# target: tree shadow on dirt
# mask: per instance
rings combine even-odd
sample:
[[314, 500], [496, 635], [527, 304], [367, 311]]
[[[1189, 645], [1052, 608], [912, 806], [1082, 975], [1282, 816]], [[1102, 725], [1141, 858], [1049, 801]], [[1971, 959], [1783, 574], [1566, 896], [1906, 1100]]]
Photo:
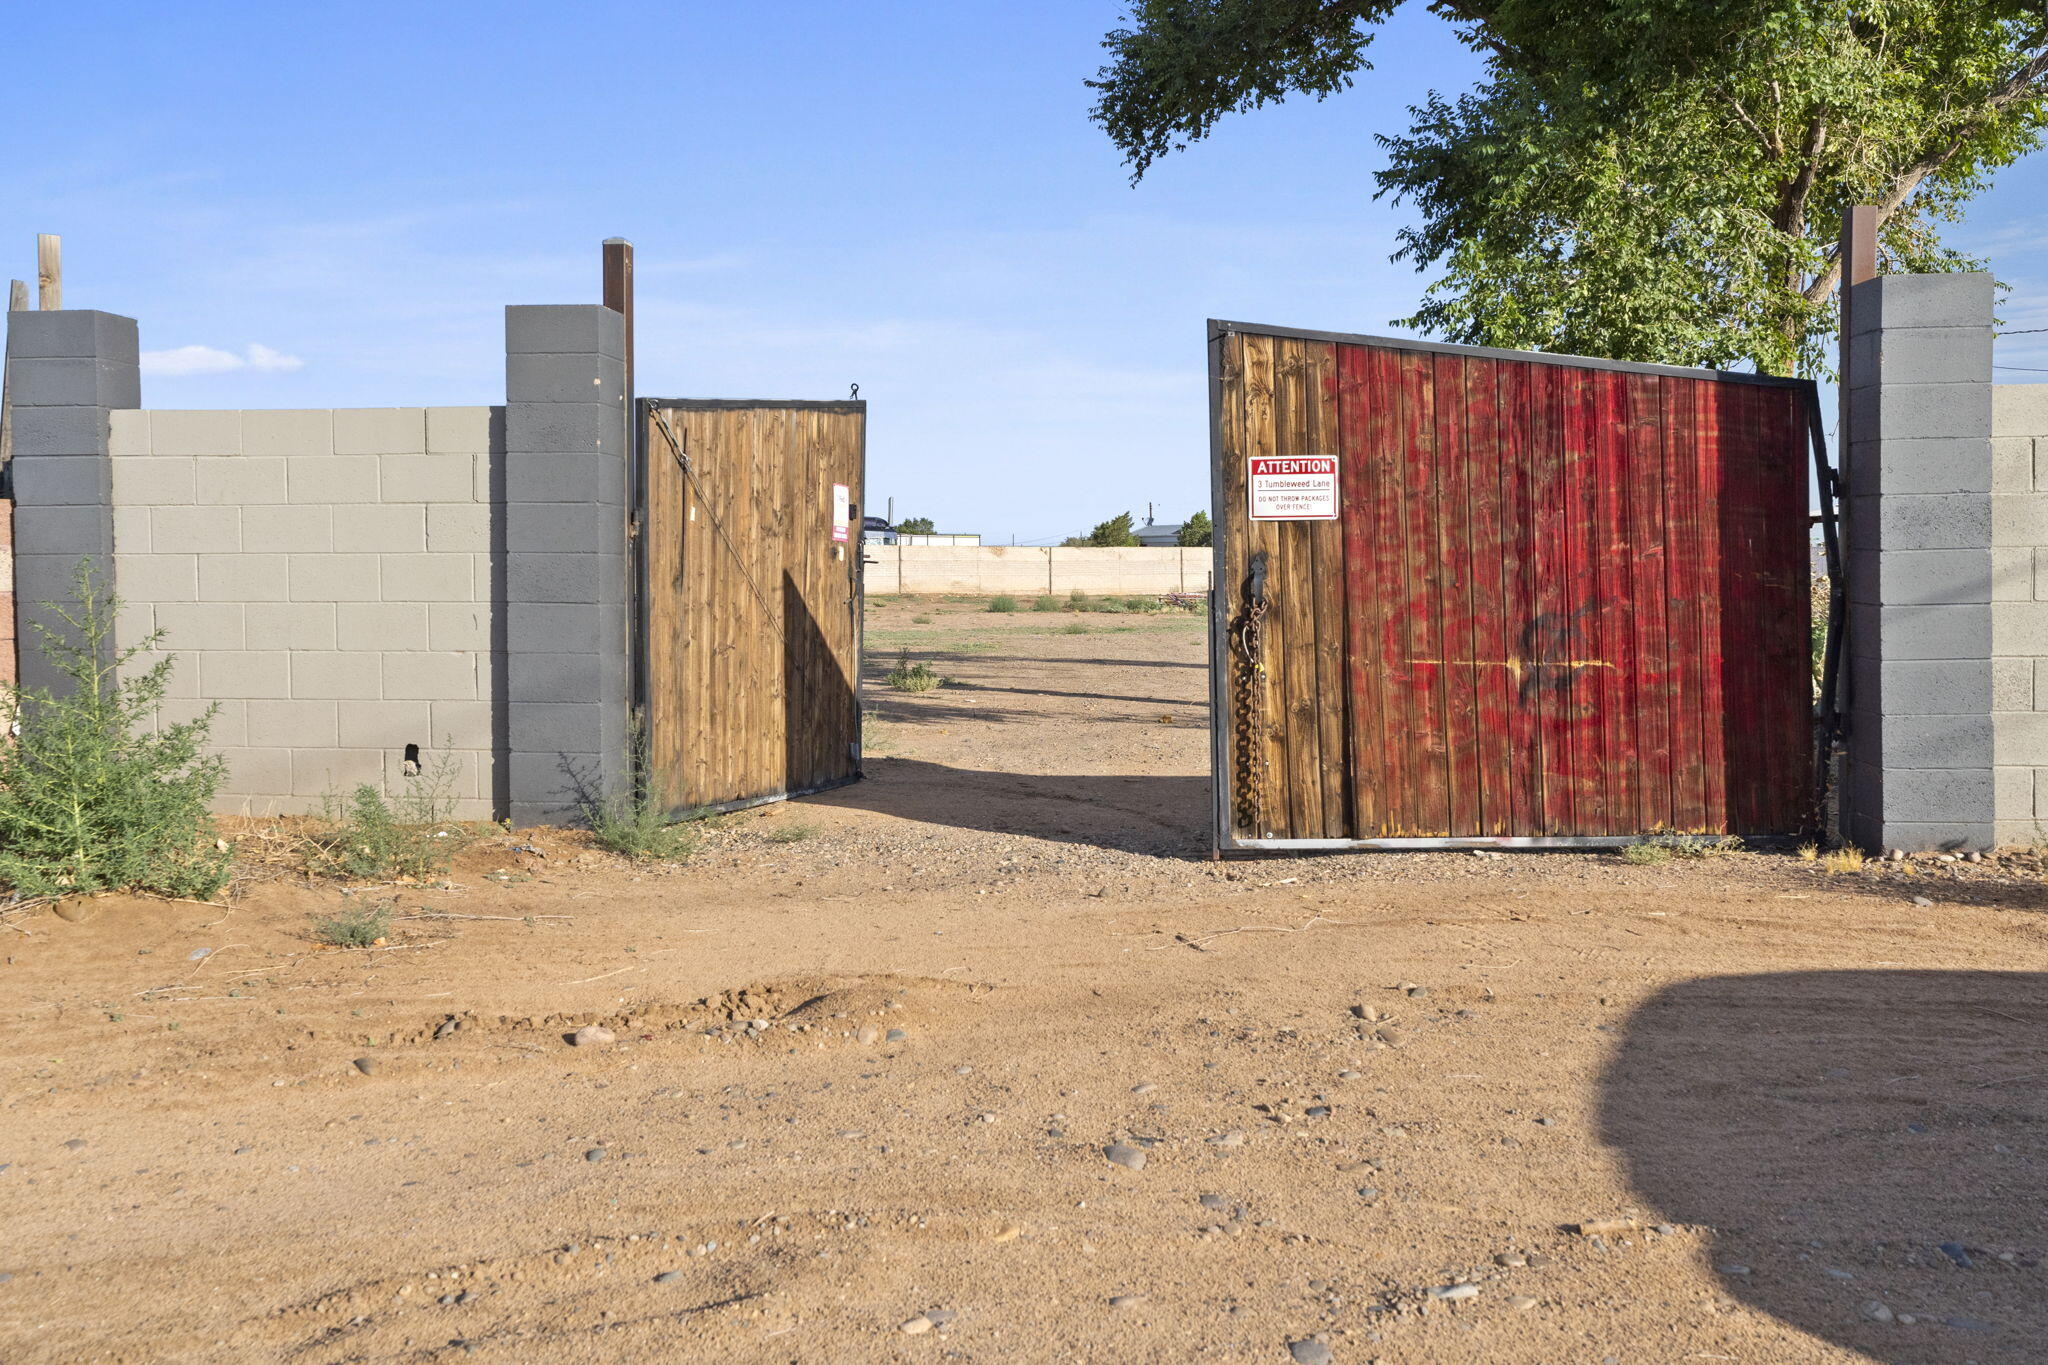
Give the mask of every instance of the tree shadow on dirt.
[[2048, 1357], [2048, 1302], [2040, 1263], [2048, 1216], [2048, 974], [1951, 971], [1838, 971], [1716, 977], [1667, 987], [1633, 1013], [1602, 1085], [1601, 1128], [1657, 1220], [1695, 1226], [1709, 1237], [1713, 1276], [1729, 1295], [1816, 1336], [1890, 1363], [2038, 1361]]
[[1205, 858], [1210, 841], [1210, 787], [1208, 778], [1170, 775], [1041, 775], [960, 769], [918, 760], [869, 756], [861, 783], [804, 798], [806, 803], [864, 810], [948, 827], [1037, 838], [1160, 857]]

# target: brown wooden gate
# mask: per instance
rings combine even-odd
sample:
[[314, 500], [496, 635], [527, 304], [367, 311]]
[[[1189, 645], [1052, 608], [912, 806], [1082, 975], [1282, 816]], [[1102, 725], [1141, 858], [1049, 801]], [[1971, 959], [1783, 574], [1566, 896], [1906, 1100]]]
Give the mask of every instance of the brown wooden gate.
[[1614, 843], [1662, 831], [1785, 835], [1807, 826], [1813, 807], [1807, 488], [1812, 384], [1802, 381], [1212, 322], [1210, 326], [1217, 566], [1212, 657], [1217, 846], [1222, 850], [1303, 847]]
[[641, 400], [643, 629], [642, 692], [649, 786], [678, 811], [729, 809], [840, 785], [860, 776], [858, 695], [866, 404], [859, 401]]

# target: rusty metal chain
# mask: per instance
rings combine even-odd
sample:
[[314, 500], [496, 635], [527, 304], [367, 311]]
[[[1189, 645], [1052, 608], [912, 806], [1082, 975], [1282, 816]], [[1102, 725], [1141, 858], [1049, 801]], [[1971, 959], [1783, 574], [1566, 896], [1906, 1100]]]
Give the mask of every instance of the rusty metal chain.
[[1236, 669], [1237, 701], [1234, 734], [1237, 748], [1233, 786], [1238, 826], [1251, 831], [1254, 837], [1263, 837], [1263, 799], [1265, 711], [1265, 666], [1263, 658], [1263, 624], [1270, 605], [1265, 590], [1269, 556], [1262, 550], [1252, 557], [1247, 585], [1245, 608], [1231, 634], [1237, 651]]

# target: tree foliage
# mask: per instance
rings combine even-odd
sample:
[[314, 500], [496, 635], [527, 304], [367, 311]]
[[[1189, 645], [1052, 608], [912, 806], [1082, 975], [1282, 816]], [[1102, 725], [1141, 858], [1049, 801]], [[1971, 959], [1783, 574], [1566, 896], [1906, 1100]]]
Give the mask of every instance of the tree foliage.
[[1061, 543], [1065, 547], [1098, 547], [1121, 548], [1137, 547], [1140, 543], [1133, 530], [1133, 517], [1131, 513], [1125, 512], [1099, 523], [1085, 536], [1071, 537]]
[[[1484, 77], [1470, 93], [1429, 96], [1406, 131], [1378, 138], [1389, 156], [1377, 192], [1414, 204], [1420, 220], [1403, 231], [1396, 258], [1441, 271], [1408, 324], [1465, 343], [1581, 352], [1626, 359], [1820, 373], [1836, 314], [1835, 227], [1845, 206], [1878, 205], [1882, 253], [1894, 271], [1974, 268], [1940, 233], [1995, 171], [2037, 147], [2048, 115], [2048, 10], [2033, 0], [1438, 0], [1428, 5], [1483, 57]], [[1095, 115], [1140, 176], [1161, 157], [1207, 135], [1221, 117], [1301, 94], [1321, 99], [1346, 89], [1361, 70], [1376, 25], [1400, 0], [1138, 0], [1133, 26], [1110, 33]]]
[[1198, 510], [1184, 522], [1177, 533], [1176, 542], [1181, 547], [1205, 547], [1213, 544], [1213, 526], [1209, 513], [1205, 510]]
[[891, 529], [902, 534], [935, 534], [935, 521], [928, 517], [905, 518]]

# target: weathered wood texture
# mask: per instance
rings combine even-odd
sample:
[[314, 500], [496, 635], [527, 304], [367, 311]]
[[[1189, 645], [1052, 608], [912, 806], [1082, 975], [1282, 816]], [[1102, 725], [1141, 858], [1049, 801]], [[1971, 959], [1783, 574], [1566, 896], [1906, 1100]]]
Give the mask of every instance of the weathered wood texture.
[[[647, 469], [644, 531], [647, 567], [645, 707], [650, 784], [675, 809], [722, 807], [808, 791], [851, 780], [859, 771], [860, 524], [865, 450], [865, 403], [654, 402], [642, 406]], [[850, 530], [845, 543], [833, 539], [835, 483], [851, 489]], [[688, 473], [669, 444], [671, 431], [689, 463]]]
[[[1271, 567], [1259, 696], [1241, 694], [1234, 651], [1223, 689], [1224, 841], [1601, 837], [1669, 831], [1757, 834], [1797, 832], [1810, 815], [1806, 386], [1731, 377], [1695, 377], [1231, 330], [1217, 341], [1221, 619], [1240, 622], [1251, 556], [1264, 551]], [[1247, 456], [1339, 453], [1342, 513], [1337, 522], [1251, 522], [1245, 513]], [[1251, 744], [1235, 738], [1239, 712], [1264, 719]], [[1248, 774], [1258, 794], [1255, 819], [1236, 796]]]

